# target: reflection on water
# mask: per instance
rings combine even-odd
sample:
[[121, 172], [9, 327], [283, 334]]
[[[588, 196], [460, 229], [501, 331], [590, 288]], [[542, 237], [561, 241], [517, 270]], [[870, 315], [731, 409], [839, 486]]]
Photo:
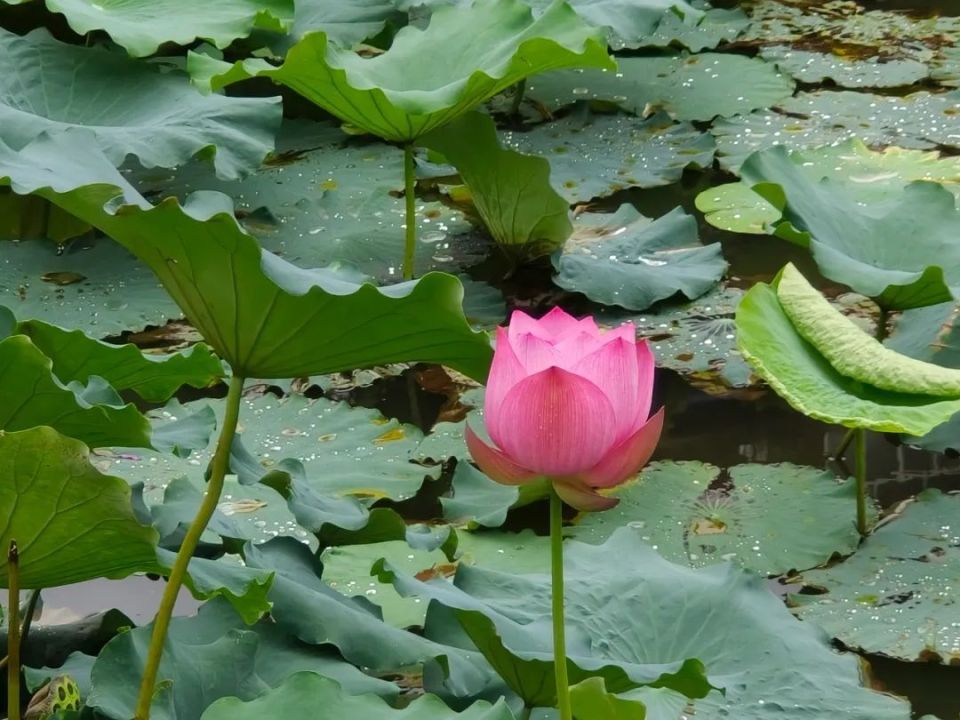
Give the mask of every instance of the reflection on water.
[[[123, 580], [112, 580], [100, 579], [64, 587], [45, 589], [42, 594], [43, 607], [39, 616], [35, 621], [37, 625], [51, 625], [68, 623], [109, 608], [118, 609], [140, 626], [151, 621], [159, 603], [165, 584], [142, 576], [134, 576]], [[183, 588], [175, 606], [175, 615], [193, 615], [199, 606], [187, 590]]]

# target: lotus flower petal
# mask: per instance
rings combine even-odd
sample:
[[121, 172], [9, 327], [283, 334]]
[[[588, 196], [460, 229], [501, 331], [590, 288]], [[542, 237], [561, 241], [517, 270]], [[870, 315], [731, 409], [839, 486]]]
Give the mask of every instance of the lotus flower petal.
[[552, 367], [528, 377], [515, 385], [506, 395], [499, 410], [500, 447], [505, 455], [518, 465], [537, 473], [553, 477], [574, 476], [595, 466], [616, 441], [617, 432], [613, 407], [602, 390], [592, 382], [560, 368]]
[[553, 342], [531, 333], [522, 333], [511, 340], [511, 346], [517, 358], [524, 368], [526, 375], [532, 375], [553, 366], [561, 367], [561, 356]]
[[639, 381], [638, 355], [633, 341], [617, 338], [583, 357], [571, 368], [572, 372], [591, 381], [604, 391], [614, 410], [618, 432], [618, 442], [629, 436], [636, 429], [634, 424], [638, 413]]
[[557, 342], [568, 335], [583, 332], [599, 334], [599, 330], [593, 318], [589, 316], [579, 320], [559, 308], [555, 307], [540, 319], [535, 319], [519, 310], [512, 313], [509, 325], [509, 331], [511, 340], [522, 334], [531, 334], [552, 342]]
[[662, 407], [655, 415], [634, 434], [609, 451], [596, 466], [579, 477], [585, 484], [597, 488], [609, 488], [620, 484], [638, 472], [646, 463], [654, 452], [662, 431], [664, 419], [664, 411]]
[[575, 481], [555, 480], [553, 486], [557, 493], [565, 503], [579, 510], [593, 512], [607, 510], [617, 505], [620, 499], [598, 494], [591, 488]]
[[498, 421], [504, 417], [499, 411], [504, 397], [510, 389], [529, 374], [518, 359], [509, 342], [508, 333], [505, 328], [499, 327], [496, 334], [496, 350], [489, 373], [485, 397], [485, 404], [487, 419], [486, 426], [492, 440], [496, 443], [500, 444], [500, 425]]
[[481, 439], [468, 424], [465, 430], [465, 438], [468, 449], [472, 457], [478, 466], [487, 476], [499, 483], [510, 485], [523, 485], [538, 476], [536, 474], [522, 468], [514, 463], [501, 452]]

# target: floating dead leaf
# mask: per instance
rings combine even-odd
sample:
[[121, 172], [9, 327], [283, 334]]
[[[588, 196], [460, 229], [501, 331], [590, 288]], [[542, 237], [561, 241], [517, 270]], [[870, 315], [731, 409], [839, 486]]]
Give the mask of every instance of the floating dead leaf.
[[66, 271], [57, 271], [42, 274], [42, 280], [60, 286], [65, 286], [81, 282], [87, 279], [83, 274]]
[[221, 502], [218, 508], [222, 513], [229, 516], [237, 514], [249, 513], [253, 513], [266, 507], [268, 503], [262, 500], [250, 499], [241, 499], [241, 500]]
[[397, 427], [382, 434], [373, 440], [374, 445], [378, 445], [405, 439], [405, 433], [403, 427]]

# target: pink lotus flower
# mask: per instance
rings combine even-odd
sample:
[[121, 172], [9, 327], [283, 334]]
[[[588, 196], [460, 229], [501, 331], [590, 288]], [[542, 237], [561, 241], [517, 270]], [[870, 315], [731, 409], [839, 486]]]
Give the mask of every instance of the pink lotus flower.
[[663, 426], [663, 409], [650, 418], [655, 362], [646, 341], [637, 342], [634, 326], [630, 323], [602, 333], [591, 317], [578, 320], [556, 307], [538, 321], [519, 311], [513, 313], [509, 327], [497, 329], [497, 343], [486, 391], [485, 424], [493, 445], [486, 443], [468, 425], [465, 439], [475, 462], [488, 476], [500, 483], [520, 485], [547, 478], [565, 503], [582, 510], [603, 510], [614, 506], [619, 500], [599, 494], [595, 490], [615, 487], [631, 477], [648, 461], [658, 441]]

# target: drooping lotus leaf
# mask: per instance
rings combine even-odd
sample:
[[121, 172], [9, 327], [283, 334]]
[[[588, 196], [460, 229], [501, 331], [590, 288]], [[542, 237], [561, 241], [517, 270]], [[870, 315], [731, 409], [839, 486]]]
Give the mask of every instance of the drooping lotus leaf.
[[580, 100], [598, 100], [612, 102], [631, 112], [645, 116], [649, 110], [664, 110], [676, 119], [709, 121], [718, 116], [727, 117], [770, 106], [789, 97], [793, 91], [793, 82], [778, 71], [776, 66], [757, 59], [732, 54], [705, 53], [693, 55], [619, 58], [617, 71], [573, 69], [549, 73], [537, 77], [530, 82], [529, 95], [554, 109]]
[[669, 561], [701, 567], [727, 561], [769, 576], [820, 566], [835, 554], [846, 555], [856, 550], [861, 538], [850, 518], [857, 494], [852, 480], [841, 481], [831, 473], [817, 468], [786, 464], [766, 465], [745, 463], [724, 471], [712, 465], [695, 462], [657, 462], [646, 468], [637, 479], [613, 493], [621, 500], [617, 507], [605, 513], [588, 513], [579, 518], [568, 534], [579, 540], [597, 544], [605, 542], [619, 526], [626, 525], [642, 531], [641, 537]]
[[960, 637], [951, 590], [960, 579], [956, 518], [960, 497], [930, 489], [924, 491], [897, 513], [896, 519], [884, 524], [866, 539], [859, 551], [830, 568], [803, 573], [802, 582], [823, 594], [797, 596], [796, 612], [806, 621], [820, 626], [847, 646], [911, 661], [934, 660], [954, 664], [960, 655]]
[[[581, 665], [614, 665], [630, 673], [651, 672], [694, 656], [704, 663], [711, 684], [726, 689], [725, 697], [718, 690], [693, 703], [697, 718], [714, 720], [725, 717], [767, 720], [772, 710], [786, 720], [841, 716], [859, 720], [908, 719], [908, 703], [863, 688], [859, 658], [834, 652], [825, 634], [810, 623], [798, 623], [759, 578], [727, 564], [696, 570], [668, 563], [641, 541], [642, 530], [620, 528], [600, 547], [568, 541], [565, 552], [568, 657]], [[397, 585], [440, 602], [428, 614], [426, 637], [470, 647], [452, 609], [481, 610], [493, 620], [512, 653], [536, 653], [550, 650], [550, 574], [515, 575], [488, 568], [460, 566], [453, 585], [441, 579], [423, 583], [397, 573]]]
[[225, 698], [213, 704], [202, 716], [204, 720], [254, 720], [265, 717], [297, 717], [310, 715], [319, 706], [337, 717], [357, 717], [366, 720], [513, 720], [513, 715], [503, 699], [492, 705], [480, 700], [462, 713], [452, 710], [434, 695], [420, 696], [404, 709], [395, 709], [378, 697], [371, 695], [352, 696], [345, 693], [337, 682], [315, 673], [301, 672], [287, 678], [282, 685], [246, 702], [238, 698]]
[[955, 128], [955, 118], [960, 111], [960, 91], [938, 94], [918, 92], [902, 97], [878, 95], [864, 92], [823, 90], [799, 93], [778, 103], [775, 110], [762, 110], [718, 121], [710, 128], [717, 141], [717, 152], [723, 166], [735, 170], [752, 153], [780, 144], [796, 149], [839, 143], [857, 137], [870, 146], [897, 146], [916, 149], [931, 149], [939, 146], [956, 148], [960, 145]]
[[79, 329], [96, 338], [115, 336], [128, 331], [138, 331], [150, 325], [162, 325], [182, 314], [151, 271], [124, 248], [105, 238], [74, 240], [61, 255], [53, 243], [38, 241], [17, 243], [0, 241], [0, 303], [10, 308], [18, 317], [43, 320], [70, 329]]
[[777, 298], [798, 333], [821, 354], [840, 374], [884, 390], [947, 398], [960, 398], [960, 372], [908, 357], [884, 346], [835, 309], [804, 277], [791, 263], [781, 270], [776, 283]]
[[400, 26], [407, 20], [395, 0], [300, 0], [295, 2], [294, 23], [287, 34], [270, 40], [269, 46], [276, 57], [283, 57], [296, 42], [309, 32], [320, 31], [326, 32], [329, 38], [340, 46], [349, 48], [377, 34], [389, 22]]
[[28, 240], [45, 238], [53, 241], [59, 245], [89, 232], [92, 228], [42, 198], [31, 196], [19, 196], [4, 188], [0, 192], [0, 240]]
[[463, 183], [469, 190], [472, 203], [494, 241], [507, 253], [520, 260], [548, 254], [563, 245], [573, 230], [568, 203], [550, 185], [551, 167], [547, 160], [501, 147], [493, 120], [483, 113], [471, 112], [423, 136], [418, 143], [442, 154], [456, 169]]
[[[910, 182], [921, 180], [940, 183], [960, 199], [960, 158], [942, 157], [939, 152], [906, 149], [891, 146], [879, 151], [870, 150], [861, 140], [854, 139], [845, 142], [802, 150], [792, 150], [790, 155], [795, 164], [815, 182], [827, 178], [848, 182], [846, 188], [864, 203], [872, 203], [897, 197]], [[753, 191], [746, 182], [721, 185], [704, 191], [696, 198], [696, 204], [712, 225], [731, 232], [763, 234], [781, 218], [780, 211], [762, 196]], [[726, 164], [732, 157], [725, 157], [720, 164]], [[738, 172], [739, 165], [729, 168]]]
[[[675, 18], [678, 23], [694, 28], [703, 17], [703, 13], [685, 0], [570, 0], [571, 7], [591, 25], [602, 28], [608, 33], [610, 46], [617, 50], [640, 47], [648, 43], [648, 38], [670, 18]], [[554, 0], [525, 0], [527, 4], [539, 11], [547, 10]]]
[[773, 63], [796, 79], [807, 84], [817, 84], [829, 79], [841, 87], [852, 88], [885, 88], [911, 85], [922, 80], [930, 75], [930, 70], [926, 64], [912, 58], [883, 58], [878, 55], [864, 59], [845, 57], [839, 54], [810, 51], [781, 46], [763, 48], [760, 54], [763, 59]]
[[751, 373], [736, 347], [736, 329], [734, 314], [743, 293], [740, 289], [718, 286], [694, 301], [659, 305], [656, 310], [638, 314], [625, 312], [615, 308], [605, 309], [596, 316], [601, 326], [612, 327], [629, 320], [635, 323], [638, 337], [648, 338], [658, 364], [696, 380], [710, 381], [718, 375], [723, 384], [728, 387], [743, 387], [751, 384]]
[[504, 143], [524, 152], [539, 154], [550, 161], [550, 176], [554, 186], [569, 202], [584, 202], [632, 187], [650, 188], [678, 182], [687, 166], [706, 167], [712, 163], [715, 143], [709, 133], [703, 133], [687, 123], [675, 123], [663, 112], [642, 120], [625, 114], [592, 114], [588, 112], [574, 112], [557, 121], [539, 125], [526, 132], [504, 132]]
[[458, 462], [451, 481], [452, 496], [440, 498], [445, 520], [455, 524], [466, 524], [470, 529], [480, 526], [493, 528], [501, 526], [505, 522], [508, 510], [519, 500], [520, 492], [516, 486], [510, 486], [495, 482], [466, 461], [466, 457], [462, 456]]
[[734, 41], [749, 24], [749, 20], [741, 9], [707, 8], [699, 22], [694, 23], [674, 12], [665, 13], [653, 34], [640, 39], [641, 46], [665, 47], [678, 45], [692, 52], [698, 52], [715, 48], [722, 43]]
[[644, 217], [633, 206], [624, 204], [614, 214], [582, 214], [577, 217], [575, 231], [562, 250], [553, 256], [556, 284], [565, 289], [582, 293], [594, 301], [638, 311], [646, 309], [658, 301], [680, 293], [692, 300], [706, 293], [720, 280], [727, 267], [719, 243], [704, 246], [699, 243], [696, 219], [678, 207], [655, 221]]
[[[522, 0], [495, 0], [436, 9], [425, 31], [409, 25], [397, 33], [388, 51], [368, 59], [330, 43], [325, 32], [308, 33], [288, 53], [278, 69], [258, 60], [210, 70], [209, 61], [194, 55], [191, 59], [195, 65], [200, 61], [198, 82], [215, 88], [253, 75], [268, 77], [287, 86], [344, 121], [387, 140], [410, 142], [464, 113], [527, 76], [558, 68], [590, 66], [614, 69], [600, 30], [587, 25], [565, 2], [555, 2], [536, 19]], [[457, 43], [448, 42], [451, 37], [461, 38]]]
[[[0, 125], [4, 126], [2, 141], [18, 150], [43, 133], [56, 133], [68, 128], [86, 127], [92, 141], [115, 164], [119, 165], [132, 154], [146, 167], [175, 167], [201, 152], [210, 157], [220, 177], [235, 178], [257, 167], [270, 149], [281, 118], [280, 98], [233, 98], [220, 95], [203, 96], [192, 87], [188, 77], [179, 71], [163, 71], [155, 64], [138, 62], [116, 52], [61, 43], [50, 36], [43, 28], [22, 37], [0, 29]], [[79, 5], [93, 5], [85, 0], [64, 0]], [[177, 26], [194, 26], [172, 19]], [[136, 3], [156, 8], [156, 3]], [[118, 0], [107, 4], [122, 5]], [[228, 0], [217, 5], [232, 4]]]
[[[492, 353], [485, 335], [471, 330], [461, 311], [462, 287], [454, 276], [431, 272], [417, 281], [379, 288], [329, 269], [306, 270], [262, 249], [236, 222], [229, 199], [218, 193], [196, 193], [182, 206], [173, 198], [153, 207], [139, 196], [105, 160], [94, 155], [77, 164], [80, 177], [64, 179], [54, 156], [82, 152], [64, 137], [44, 138], [17, 154], [0, 146], [0, 178], [7, 177], [16, 192], [36, 192], [96, 226], [140, 257], [156, 274], [188, 318], [220, 356], [229, 362], [235, 375], [260, 378], [308, 376], [379, 363], [412, 360], [442, 363], [481, 379], [485, 376]], [[104, 208], [106, 202], [122, 194], [126, 204]]]
[[[163, 720], [198, 720], [207, 706], [222, 697], [254, 698], [270, 688], [280, 685], [288, 675], [303, 671], [318, 672], [339, 683], [346, 693], [370, 693], [391, 698], [398, 692], [393, 684], [367, 676], [329, 650], [309, 646], [297, 641], [271, 623], [264, 622], [249, 627], [223, 600], [215, 600], [203, 606], [197, 616], [172, 619], [158, 676], [163, 680], [151, 707], [151, 716]], [[93, 691], [86, 700], [87, 706], [114, 720], [132, 718], [143, 665], [153, 625], [146, 625], [118, 635], [104, 649], [95, 662], [92, 674]]]
[[67, 436], [78, 439], [93, 448], [114, 445], [151, 447], [151, 431], [149, 422], [133, 405], [123, 403], [116, 391], [100, 378], [92, 378], [88, 384], [78, 383], [64, 384], [52, 373], [52, 362], [24, 335], [14, 335], [0, 341], [0, 429], [9, 432], [29, 429], [38, 426], [48, 426]]
[[[20, 586], [26, 588], [40, 588], [71, 584], [97, 577], [123, 577], [140, 570], [148, 570], [155, 566], [156, 531], [138, 522], [132, 509], [130, 488], [123, 479], [102, 474], [88, 462], [88, 448], [79, 441], [61, 435], [49, 427], [35, 427], [25, 431], [0, 433], [0, 472], [5, 481], [0, 484], [0, 515], [5, 519], [0, 544], [6, 551], [12, 539], [17, 541], [20, 557]], [[9, 580], [8, 558], [5, 550], [0, 556], [0, 586], [6, 587]]]
[[60, 667], [23, 667], [24, 679], [25, 684], [30, 692], [34, 693], [56, 677], [62, 675], [69, 675], [78, 685], [82, 697], [88, 697], [91, 689], [90, 674], [96, 658], [76, 650], [70, 654]]
[[883, 390], [842, 375], [811, 345], [802, 338], [779, 303], [775, 289], [761, 282], [747, 292], [740, 304], [736, 317], [738, 345], [744, 356], [762, 378], [795, 409], [810, 417], [827, 423], [886, 432], [895, 432], [922, 435], [960, 411], [960, 400], [949, 400]]
[[65, 0], [47, 0], [46, 5], [49, 10], [64, 15], [72, 30], [81, 35], [98, 30], [106, 32], [112, 40], [137, 58], [152, 55], [165, 43], [189, 45], [198, 39], [203, 39], [221, 48], [227, 47], [233, 40], [248, 36], [254, 29], [267, 29], [281, 32], [288, 28], [293, 19], [293, 0], [208, 0], [201, 6], [182, 0]]
[[[960, 212], [951, 193], [936, 184], [917, 182], [906, 186], [903, 192], [865, 204], [851, 187], [856, 185], [856, 180], [827, 178], [819, 180], [803, 171], [785, 148], [777, 147], [753, 155], [741, 168], [742, 178], [782, 212], [782, 219], [773, 227], [776, 235], [810, 249], [823, 275], [876, 300], [881, 306], [892, 309], [905, 309], [944, 302], [960, 292], [960, 245], [953, 240], [960, 231]], [[914, 237], [914, 242], [904, 244], [903, 237]]]
[[[404, 200], [396, 191], [402, 187], [403, 150], [385, 143], [356, 141], [332, 124], [290, 119], [282, 125], [275, 154], [259, 169], [241, 181], [219, 181], [206, 163], [195, 161], [173, 172], [134, 170], [131, 181], [146, 197], [174, 195], [183, 201], [195, 190], [217, 190], [233, 198], [244, 228], [267, 249], [302, 267], [320, 267], [334, 263], [356, 269], [382, 282], [396, 282], [401, 276], [397, 239], [403, 236]], [[488, 250], [487, 244], [467, 235], [472, 229], [461, 213], [437, 201], [417, 201], [417, 268], [452, 271], [481, 261]]]
[[62, 383], [74, 382], [87, 383], [93, 375], [103, 378], [116, 390], [131, 390], [148, 402], [164, 402], [183, 386], [202, 388], [209, 386], [224, 374], [223, 366], [206, 345], [198, 344], [184, 351], [166, 355], [145, 353], [132, 344], [116, 345], [95, 340], [79, 330], [69, 330], [38, 320], [24, 320], [17, 325], [16, 332], [30, 338], [31, 342], [53, 362], [52, 371]]

